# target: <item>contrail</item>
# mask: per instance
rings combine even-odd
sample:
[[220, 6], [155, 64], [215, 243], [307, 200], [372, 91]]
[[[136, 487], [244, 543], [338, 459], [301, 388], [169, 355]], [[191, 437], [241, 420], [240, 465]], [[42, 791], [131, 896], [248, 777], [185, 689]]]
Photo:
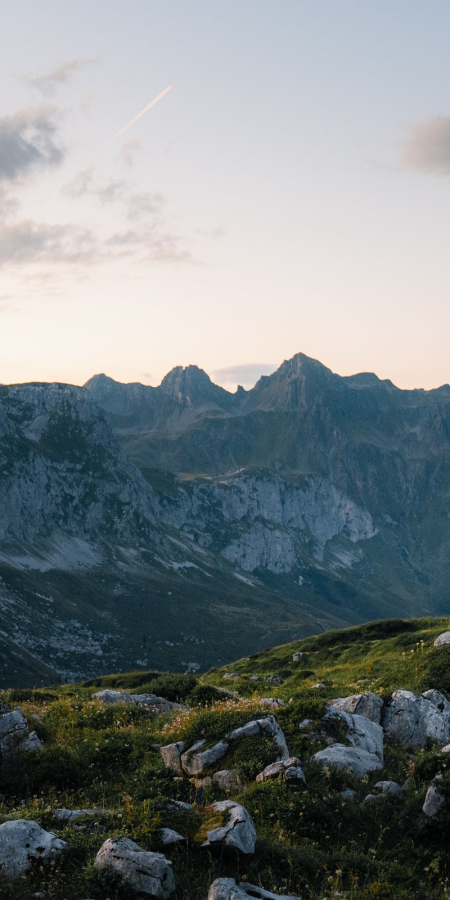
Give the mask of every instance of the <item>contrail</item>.
[[95, 155], [96, 156], [109, 146], [111, 143], [124, 133], [137, 121], [151, 109], [155, 105], [172, 89], [174, 85], [170, 84], [136, 115], [123, 127], [109, 139], [106, 143]]

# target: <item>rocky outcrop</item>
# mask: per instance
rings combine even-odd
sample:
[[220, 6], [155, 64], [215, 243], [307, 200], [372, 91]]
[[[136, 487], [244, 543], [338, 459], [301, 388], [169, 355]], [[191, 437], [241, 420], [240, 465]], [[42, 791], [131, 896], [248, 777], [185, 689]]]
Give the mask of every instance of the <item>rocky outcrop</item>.
[[208, 900], [300, 900], [302, 899], [291, 895], [287, 896], [273, 893], [246, 882], [237, 883], [233, 878], [219, 878], [214, 881], [210, 887], [208, 895]]
[[230, 800], [215, 802], [210, 808], [212, 813], [226, 813], [227, 820], [225, 824], [207, 831], [207, 838], [201, 846], [208, 847], [222, 847], [237, 850], [246, 855], [253, 854], [257, 837], [255, 828], [252, 818], [244, 807]]
[[138, 844], [125, 837], [108, 838], [102, 846], [97, 854], [94, 865], [98, 867], [109, 867], [138, 893], [165, 900], [175, 891], [175, 882], [170, 861], [162, 854], [143, 850]]
[[450, 703], [438, 690], [429, 690], [420, 695], [404, 690], [398, 690], [393, 692], [391, 699], [384, 712], [383, 719], [383, 726], [386, 736], [404, 746], [423, 748], [428, 738], [445, 745], [450, 742]]
[[49, 861], [56, 859], [67, 845], [53, 833], [45, 831], [36, 822], [23, 819], [6, 822], [0, 826], [0, 871], [3, 876], [15, 878], [19, 877], [31, 868], [35, 860]]

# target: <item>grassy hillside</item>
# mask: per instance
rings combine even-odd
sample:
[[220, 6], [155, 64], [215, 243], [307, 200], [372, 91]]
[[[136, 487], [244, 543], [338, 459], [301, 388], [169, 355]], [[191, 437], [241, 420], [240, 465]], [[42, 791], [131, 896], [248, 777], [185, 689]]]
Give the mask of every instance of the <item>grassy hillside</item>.
[[[326, 898], [397, 900], [446, 900], [450, 894], [450, 861], [447, 826], [427, 822], [421, 812], [427, 786], [441, 773], [440, 790], [450, 796], [445, 754], [431, 744], [414, 753], [385, 740], [385, 770], [372, 773], [363, 780], [319, 767], [311, 756], [327, 744], [318, 724], [328, 699], [370, 689], [387, 698], [396, 687], [419, 692], [431, 687], [450, 692], [450, 647], [432, 648], [435, 637], [449, 627], [449, 619], [386, 620], [309, 638], [259, 653], [201, 678], [154, 672], [113, 675], [84, 683], [34, 690], [0, 691], [0, 700], [20, 707], [44, 742], [44, 751], [23, 754], [0, 767], [0, 823], [12, 818], [30, 818], [69, 842], [63, 857], [46, 866], [37, 863], [32, 872], [15, 882], [0, 877], [0, 900], [27, 900], [35, 895], [51, 900], [128, 900], [136, 894], [115, 876], [92, 865], [96, 854], [106, 837], [119, 834], [130, 837], [146, 849], [161, 851], [172, 860], [177, 887], [173, 900], [206, 900], [211, 881], [223, 875], [310, 900]], [[195, 778], [174, 776], [165, 769], [157, 746], [183, 739], [188, 743], [203, 737], [211, 744], [235, 727], [274, 712], [291, 752], [303, 762], [307, 789], [294, 788], [279, 780], [257, 783], [254, 778], [274, 757], [274, 745], [264, 737], [240, 739], [214, 769], [235, 769], [241, 786], [226, 794], [214, 784], [200, 789]], [[213, 853], [200, 846], [211, 823], [210, 803], [229, 797], [243, 804], [255, 822], [258, 838], [254, 856], [244, 857]], [[136, 706], [104, 705], [91, 698], [91, 693], [105, 687], [139, 693], [150, 692], [187, 705], [192, 709], [156, 715]], [[382, 803], [362, 803], [372, 786], [383, 778], [407, 784], [402, 801], [387, 797]], [[77, 819], [77, 829], [59, 824], [52, 815], [56, 807], [108, 810]], [[186, 838], [185, 843], [162, 848], [160, 827], [172, 827]], [[273, 710], [261, 705], [261, 696], [283, 698], [287, 704]], [[173, 798], [194, 804], [192, 809], [173, 809], [166, 803]], [[265, 681], [271, 674], [284, 679], [280, 685]], [[351, 787], [356, 793], [352, 799], [342, 797], [341, 792]], [[312, 725], [300, 731], [299, 723], [309, 717]]]

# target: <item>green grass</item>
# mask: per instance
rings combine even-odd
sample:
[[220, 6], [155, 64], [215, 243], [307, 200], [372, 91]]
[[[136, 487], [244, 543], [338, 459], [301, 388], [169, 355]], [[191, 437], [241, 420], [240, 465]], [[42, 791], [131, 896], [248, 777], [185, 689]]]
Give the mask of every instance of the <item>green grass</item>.
[[[393, 688], [450, 689], [450, 648], [433, 649], [433, 638], [448, 627], [448, 619], [419, 619], [405, 622], [393, 620], [327, 633], [260, 653], [227, 667], [241, 676], [237, 681], [223, 680], [224, 670], [215, 670], [200, 678], [149, 671], [112, 675], [83, 683], [35, 690], [24, 689], [1, 692], [0, 698], [21, 707], [44, 742], [44, 752], [24, 755], [0, 769], [0, 822], [10, 818], [28, 817], [61, 836], [69, 845], [67, 852], [50, 866], [37, 864], [27, 878], [12, 882], [0, 877], [0, 900], [27, 900], [38, 891], [48, 900], [130, 900], [133, 892], [115, 876], [92, 867], [95, 855], [107, 836], [119, 834], [131, 837], [145, 849], [161, 851], [160, 830], [163, 826], [177, 829], [186, 839], [183, 845], [163, 849], [173, 863], [177, 887], [174, 900], [206, 900], [209, 884], [220, 875], [242, 879], [279, 893], [308, 896], [311, 900], [338, 897], [348, 900], [446, 900], [450, 893], [450, 862], [446, 827], [426, 824], [420, 812], [427, 786], [440, 774], [440, 788], [450, 799], [450, 761], [431, 745], [414, 755], [385, 741], [385, 768], [362, 781], [320, 768], [311, 756], [326, 743], [318, 725], [326, 700], [368, 688], [387, 696]], [[256, 823], [258, 839], [254, 856], [247, 858], [214, 854], [200, 846], [208, 829], [216, 823], [209, 807], [212, 801], [228, 797], [213, 784], [199, 792], [193, 779], [175, 777], [166, 771], [156, 745], [183, 738], [189, 743], [203, 736], [209, 745], [232, 728], [273, 711], [260, 705], [260, 697], [283, 696], [289, 705], [274, 711], [292, 753], [302, 760], [307, 778], [307, 790], [290, 788], [282, 782], [256, 783], [253, 778], [273, 757], [273, 745], [265, 738], [238, 740], [215, 768], [235, 768], [247, 791], [231, 796], [244, 804]], [[190, 706], [188, 711], [157, 715], [136, 707], [105, 706], [91, 700], [91, 693], [105, 687], [155, 693]], [[379, 779], [411, 780], [404, 799], [364, 805], [361, 801]], [[56, 823], [52, 810], [57, 807], [106, 809], [110, 811], [78, 820], [78, 830]], [[194, 803], [192, 811], [167, 807], [170, 798]], [[265, 675], [282, 673], [284, 681], [279, 687], [266, 683]], [[343, 801], [339, 791], [348, 786], [357, 791], [354, 801]], [[304, 717], [313, 720], [310, 728], [300, 732], [298, 725]], [[291, 658], [297, 651], [305, 654], [297, 663]], [[218, 689], [224, 687], [234, 693], [230, 698]], [[311, 687], [320, 680], [326, 686], [320, 690]], [[250, 674], [259, 674], [260, 681], [250, 681]]]

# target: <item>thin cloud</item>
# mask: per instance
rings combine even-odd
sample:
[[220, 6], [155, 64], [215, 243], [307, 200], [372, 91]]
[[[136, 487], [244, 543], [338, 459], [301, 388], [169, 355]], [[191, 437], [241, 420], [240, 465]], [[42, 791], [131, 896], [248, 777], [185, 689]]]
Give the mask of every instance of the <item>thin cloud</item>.
[[441, 176], [450, 176], [450, 116], [438, 116], [425, 119], [412, 126], [408, 136], [403, 143], [401, 159], [402, 168], [414, 171], [420, 171]]
[[14, 223], [0, 222], [0, 266], [11, 264], [49, 263], [54, 264], [66, 263], [77, 264], [95, 261], [99, 255], [97, 244], [93, 235], [88, 229], [70, 224], [55, 224], [39, 223], [32, 220], [22, 220]]
[[75, 199], [79, 199], [88, 195], [95, 197], [102, 205], [115, 202], [123, 197], [129, 189], [128, 183], [122, 180], [111, 180], [100, 182], [95, 178], [95, 167], [91, 166], [86, 169], [76, 174], [73, 179], [65, 185], [63, 192], [65, 195]]
[[276, 370], [277, 365], [269, 363], [248, 363], [215, 370], [211, 374], [213, 378], [221, 384], [240, 384], [244, 386], [253, 386], [260, 377], [264, 375], [270, 375]]
[[176, 235], [163, 233], [150, 229], [130, 230], [125, 232], [116, 233], [109, 238], [105, 244], [114, 251], [114, 255], [127, 256], [137, 256], [140, 261], [163, 263], [186, 263], [199, 264], [190, 251], [184, 248], [182, 238]]
[[56, 89], [66, 84], [74, 74], [88, 66], [98, 64], [102, 61], [99, 57], [85, 60], [76, 59], [67, 61], [63, 63], [55, 69], [45, 74], [32, 76], [28, 75], [22, 78], [23, 82], [36, 89], [45, 97], [50, 97], [55, 93]]
[[36, 109], [27, 109], [20, 111], [14, 115], [0, 118], [0, 181], [7, 181], [11, 182], [38, 169], [51, 168], [60, 164], [64, 157], [64, 153], [58, 143], [57, 119], [59, 115], [58, 111], [51, 107], [43, 107]]
[[129, 138], [123, 145], [119, 153], [120, 160], [129, 168], [132, 168], [134, 164], [136, 155], [143, 150], [141, 142], [136, 138]]

